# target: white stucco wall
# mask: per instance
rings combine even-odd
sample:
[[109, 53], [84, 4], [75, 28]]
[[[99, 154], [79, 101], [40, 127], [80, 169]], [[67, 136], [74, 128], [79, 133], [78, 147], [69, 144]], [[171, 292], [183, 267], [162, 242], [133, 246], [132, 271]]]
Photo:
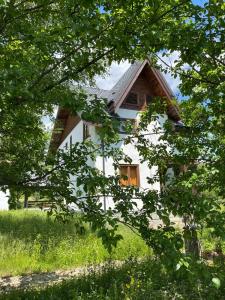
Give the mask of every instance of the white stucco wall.
[[65, 139], [61, 144], [59, 147], [59, 149], [65, 149], [65, 146], [67, 142], [68, 144], [68, 148], [69, 150], [70, 142], [70, 136], [72, 136], [72, 141], [73, 143], [80, 142], [83, 140], [83, 121], [80, 121], [71, 132]]
[[8, 204], [8, 199], [9, 193], [8, 191], [4, 192], [0, 191], [0, 210], [7, 210], [9, 209]]
[[[142, 189], [152, 189], [160, 191], [160, 182], [156, 182], [153, 184], [148, 184], [148, 178], [154, 177], [157, 171], [157, 166], [149, 168], [147, 162], [140, 162], [140, 157], [138, 152], [134, 144], [130, 144], [126, 145], [122, 141], [114, 146], [122, 149], [125, 154], [129, 156], [132, 160], [132, 164], [139, 165], [140, 187]], [[138, 111], [125, 109], [119, 109], [117, 113], [121, 118], [135, 119], [139, 120], [140, 116]], [[164, 117], [159, 117], [158, 121], [152, 122], [148, 127], [147, 132], [142, 132], [147, 134], [152, 133], [155, 127], [161, 127], [167, 118], [166, 116]], [[105, 158], [105, 176], [114, 175], [113, 159], [109, 158]], [[159, 143], [160, 134], [153, 134], [151, 135], [146, 135], [146, 139], [148, 139], [155, 144]], [[99, 156], [96, 160], [96, 166], [99, 170], [103, 171], [103, 158]], [[114, 204], [111, 197], [106, 197], [106, 207], [114, 208]], [[141, 208], [142, 204], [140, 200], [137, 200], [137, 208]], [[97, 142], [97, 137], [95, 134], [92, 139]], [[121, 134], [121, 139], [126, 135]], [[121, 160], [121, 164], [123, 163]], [[103, 198], [102, 201], [103, 203]]]
[[[59, 147], [59, 149], [66, 151], [70, 151], [70, 145], [71, 135], [72, 137], [72, 144], [74, 144], [78, 142], [83, 142], [83, 126], [84, 122], [81, 120], [64, 140]], [[76, 188], [76, 184], [77, 176], [75, 176], [71, 175], [70, 178], [71, 183], [71, 187], [75, 190], [77, 190]], [[97, 136], [96, 135], [94, 127], [95, 126], [89, 126], [89, 132], [91, 137]], [[87, 158], [88, 162], [88, 164], [94, 166], [94, 162]], [[79, 190], [82, 191], [82, 189], [83, 188], [79, 187]], [[76, 208], [76, 206], [75, 204], [71, 205]], [[67, 144], [67, 150], [66, 149], [66, 142]]]
[[[117, 147], [123, 150], [123, 152], [129, 156], [132, 160], [132, 164], [136, 164], [139, 165], [140, 187], [142, 189], [152, 189], [160, 191], [160, 183], [156, 182], [151, 185], [148, 182], [148, 177], [153, 177], [157, 171], [157, 167], [149, 168], [147, 162], [140, 163], [140, 159], [139, 154], [134, 144], [125, 145], [122, 141], [116, 145], [113, 145], [113, 147]], [[70, 145], [70, 136], [72, 136], [73, 143], [83, 141], [83, 121], [80, 121], [59, 147], [61, 149], [65, 149], [65, 144], [68, 143], [68, 150]], [[123, 109], [119, 109], [117, 113], [121, 118], [138, 119], [140, 118], [139, 112], [134, 110]], [[105, 176], [114, 175], [115, 172], [113, 165], [113, 160], [110, 158], [105, 158]], [[153, 132], [154, 128], [162, 125], [167, 117], [160, 117], [158, 121], [150, 123], [146, 132], [143, 132], [148, 134]], [[96, 133], [96, 129], [93, 125], [89, 125], [90, 139], [95, 143], [100, 144], [100, 140], [98, 134]], [[103, 158], [99, 156], [94, 163], [90, 161], [90, 163], [101, 171], [103, 171]], [[154, 134], [152, 135], [146, 135], [146, 139], [149, 139], [153, 142], [157, 144], [160, 134]], [[113, 203], [112, 198], [108, 197], [106, 199], [106, 207], [114, 207]], [[76, 186], [76, 177], [71, 176], [71, 184]], [[138, 206], [140, 209], [143, 203], [137, 201]], [[121, 139], [126, 135], [121, 134]], [[121, 164], [123, 163], [121, 160]], [[103, 202], [103, 198], [101, 201]]]

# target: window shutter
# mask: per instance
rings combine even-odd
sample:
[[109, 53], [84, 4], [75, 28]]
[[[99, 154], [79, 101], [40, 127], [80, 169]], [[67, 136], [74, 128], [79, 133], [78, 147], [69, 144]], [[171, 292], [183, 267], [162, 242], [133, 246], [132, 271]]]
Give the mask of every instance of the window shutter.
[[126, 186], [129, 184], [128, 171], [128, 167], [126, 166], [120, 166], [120, 175], [123, 176], [127, 176], [127, 179], [123, 178], [120, 179], [120, 184]]
[[137, 166], [131, 166], [129, 167], [130, 171], [130, 175], [129, 173], [130, 177], [129, 175], [130, 179], [130, 185], [137, 186], [138, 184], [137, 176], [138, 178], [137, 170]]

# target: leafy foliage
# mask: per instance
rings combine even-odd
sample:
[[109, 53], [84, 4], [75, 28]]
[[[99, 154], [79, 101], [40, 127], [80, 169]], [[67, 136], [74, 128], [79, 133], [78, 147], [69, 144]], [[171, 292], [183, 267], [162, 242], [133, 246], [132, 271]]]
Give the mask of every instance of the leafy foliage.
[[[183, 234], [175, 230], [170, 218], [171, 214], [184, 217], [186, 225], [183, 233], [190, 233], [191, 225], [212, 227], [215, 234], [224, 238], [224, 152], [224, 49], [224, 4], [222, 0], [207, 2], [203, 6], [195, 5], [189, 1], [109, 1], [62, 1], [3, 1], [0, 7], [1, 40], [0, 45], [1, 94], [0, 99], [0, 149], [1, 153], [0, 170], [0, 184], [3, 189], [10, 188], [41, 192], [58, 203], [52, 213], [64, 220], [69, 214], [63, 202], [74, 202], [81, 209], [85, 220], [91, 222], [94, 228], [98, 230], [109, 249], [121, 238], [116, 232], [117, 224], [121, 222], [137, 230], [146, 241], [167, 263], [172, 261], [176, 264], [183, 260]], [[105, 104], [101, 101], [92, 101], [87, 103], [87, 96], [81, 90], [82, 84], [93, 81], [94, 75], [103, 73], [112, 61], [142, 59], [151, 54], [152, 64], [156, 64], [158, 60], [164, 61], [164, 69], [172, 71], [175, 76], [180, 76], [182, 93], [191, 97], [181, 104], [183, 122], [188, 126], [187, 131], [177, 134], [167, 121], [164, 128], [156, 116], [163, 113], [162, 102], [159, 107], [151, 105], [142, 118], [139, 132], [130, 135], [122, 142], [135, 144], [142, 160], [147, 162], [150, 168], [158, 166], [155, 176], [149, 178], [149, 183], [161, 181], [163, 188], [160, 193], [153, 189], [142, 191], [135, 187], [120, 187], [118, 175], [107, 177], [91, 164], [97, 157], [103, 157], [102, 148], [89, 142], [74, 145], [70, 152], [60, 152], [54, 157], [49, 157], [43, 161], [46, 152], [45, 145], [46, 137], [40, 121], [41, 116], [52, 112], [56, 104], [74, 113], [81, 112], [84, 117], [103, 126], [99, 128], [99, 134], [104, 143], [104, 157], [114, 159], [114, 166], [117, 171], [119, 161], [130, 161], [129, 157], [111, 147], [111, 144], [121, 142], [114, 125], [105, 111]], [[154, 133], [160, 142], [156, 144], [145, 138], [142, 133], [151, 121], [159, 124]], [[104, 196], [112, 196], [116, 207], [105, 212], [101, 206], [100, 199]], [[172, 67], [163, 60], [164, 55], [176, 50], [180, 56]], [[149, 221], [155, 212], [163, 225], [156, 229], [149, 227]], [[169, 178], [167, 168], [177, 170], [181, 165], [186, 167], [174, 178]], [[134, 196], [142, 201], [143, 209], [137, 210]], [[71, 185], [71, 175], [77, 176], [77, 181]], [[63, 210], [59, 214], [58, 205]]]

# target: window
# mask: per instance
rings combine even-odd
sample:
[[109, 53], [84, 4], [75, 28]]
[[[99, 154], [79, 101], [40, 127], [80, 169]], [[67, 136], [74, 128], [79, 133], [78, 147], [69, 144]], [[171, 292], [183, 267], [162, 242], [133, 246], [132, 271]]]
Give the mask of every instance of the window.
[[89, 136], [89, 128], [87, 124], [83, 123], [83, 141], [87, 139]]
[[119, 118], [118, 117], [119, 125], [119, 133], [134, 133], [137, 128], [137, 124], [136, 119]]
[[129, 93], [125, 101], [126, 104], [137, 105], [138, 105], [138, 94], [132, 92], [130, 93]]
[[70, 137], [70, 151], [72, 148], [72, 143], [73, 145], [72, 140], [72, 134]]
[[68, 147], [68, 142], [66, 142], [65, 144], [65, 148], [67, 151]]
[[125, 177], [120, 179], [120, 183], [122, 186], [126, 186], [130, 185], [135, 186], [140, 186], [139, 179], [139, 170], [138, 165], [120, 165], [120, 175], [122, 176], [126, 176], [126, 179]]
[[147, 96], [146, 94], [146, 103], [147, 105], [151, 103], [152, 101], [152, 96], [148, 94]]

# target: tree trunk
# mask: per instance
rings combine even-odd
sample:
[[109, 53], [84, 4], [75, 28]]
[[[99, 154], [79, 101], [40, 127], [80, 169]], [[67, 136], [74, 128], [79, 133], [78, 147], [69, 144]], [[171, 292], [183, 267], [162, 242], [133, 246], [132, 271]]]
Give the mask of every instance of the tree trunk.
[[24, 208], [28, 208], [28, 194], [26, 191], [24, 194]]
[[185, 226], [184, 233], [185, 252], [185, 253], [197, 259], [199, 259], [200, 255], [200, 245], [197, 234], [196, 226], [195, 225], [191, 225], [189, 226]]

